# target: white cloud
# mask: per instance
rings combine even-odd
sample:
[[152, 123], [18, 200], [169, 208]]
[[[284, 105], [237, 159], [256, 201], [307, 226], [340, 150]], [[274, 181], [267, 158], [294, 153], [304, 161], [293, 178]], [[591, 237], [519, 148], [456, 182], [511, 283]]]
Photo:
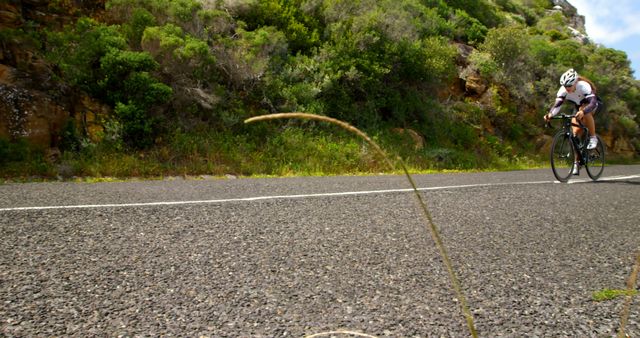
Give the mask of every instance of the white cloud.
[[608, 0], [568, 0], [572, 5], [577, 8], [579, 14], [585, 16], [587, 33], [594, 41], [606, 45], [610, 45], [629, 37], [637, 35], [640, 36], [640, 24], [637, 23], [640, 16], [640, 3], [636, 0], [619, 0], [615, 2]]

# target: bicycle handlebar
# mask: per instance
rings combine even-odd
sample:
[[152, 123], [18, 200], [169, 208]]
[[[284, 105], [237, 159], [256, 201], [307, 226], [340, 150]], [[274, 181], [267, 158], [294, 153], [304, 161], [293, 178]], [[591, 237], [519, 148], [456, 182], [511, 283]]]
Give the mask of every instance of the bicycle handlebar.
[[576, 117], [576, 114], [569, 115], [567, 114], [560, 114], [550, 118], [551, 119], [560, 119], [571, 118]]
[[[550, 120], [567, 119], [575, 118], [576, 116], [576, 114], [560, 114], [550, 118], [549, 121], [546, 121], [545, 126], [546, 128], [550, 128], [551, 126]], [[577, 120], [578, 124], [576, 125], [572, 123], [572, 125], [580, 127], [582, 127], [584, 126], [580, 120]]]

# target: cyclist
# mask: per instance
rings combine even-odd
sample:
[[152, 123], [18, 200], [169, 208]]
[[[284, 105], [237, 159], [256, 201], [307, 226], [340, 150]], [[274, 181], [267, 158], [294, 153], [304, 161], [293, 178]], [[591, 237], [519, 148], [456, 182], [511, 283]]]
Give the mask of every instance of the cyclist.
[[[560, 111], [560, 107], [567, 99], [574, 104], [577, 111], [576, 116], [572, 119], [572, 123], [576, 124], [579, 119], [588, 129], [590, 138], [586, 149], [594, 149], [597, 145], [598, 141], [595, 130], [595, 123], [593, 115], [599, 108], [599, 103], [596, 94], [596, 89], [591, 81], [581, 76], [573, 69], [569, 69], [561, 76], [560, 81], [561, 86], [557, 93], [555, 103], [544, 117], [547, 122]], [[579, 175], [579, 164], [575, 161], [572, 174]], [[581, 128], [573, 127], [573, 131], [574, 135], [581, 132]]]

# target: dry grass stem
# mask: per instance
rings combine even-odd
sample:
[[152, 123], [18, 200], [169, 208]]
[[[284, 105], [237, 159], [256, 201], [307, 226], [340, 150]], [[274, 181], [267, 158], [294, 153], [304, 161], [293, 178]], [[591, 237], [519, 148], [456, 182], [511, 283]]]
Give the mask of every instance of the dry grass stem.
[[[470, 311], [460, 283], [456, 275], [447, 251], [440, 236], [439, 231], [432, 219], [431, 213], [418, 190], [414, 181], [402, 159], [398, 157], [396, 160], [400, 165], [413, 189], [417, 201], [426, 220], [425, 224], [425, 230], [430, 234], [436, 245], [441, 255], [456, 295], [459, 301], [469, 329], [472, 336], [477, 338], [477, 333], [474, 324], [472, 315]], [[329, 117], [305, 113], [280, 113], [258, 116], [245, 120], [245, 123], [277, 119], [287, 119], [294, 118], [315, 120], [327, 122], [334, 124], [357, 135], [362, 138], [368, 143], [381, 155], [392, 169], [396, 170], [396, 165], [392, 162], [390, 158], [376, 143], [363, 132], [346, 122]]]
[[638, 251], [636, 257], [635, 263], [630, 276], [627, 283], [627, 294], [625, 298], [625, 304], [622, 311], [619, 330], [618, 334], [618, 338], [627, 337], [625, 330], [629, 315], [634, 293], [637, 284], [638, 276], [640, 268], [640, 251]]
[[318, 333], [306, 336], [304, 337], [307, 338], [314, 338], [326, 336], [331, 336], [339, 334], [342, 335], [347, 335], [363, 337], [368, 338], [378, 338], [375, 336], [353, 331], [340, 330], [338, 331], [331, 331]]

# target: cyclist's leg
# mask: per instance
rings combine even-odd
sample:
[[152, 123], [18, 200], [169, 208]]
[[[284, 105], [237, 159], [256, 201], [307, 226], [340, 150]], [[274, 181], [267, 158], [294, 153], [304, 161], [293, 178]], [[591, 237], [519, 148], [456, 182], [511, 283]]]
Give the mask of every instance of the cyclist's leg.
[[[579, 164], [578, 166], [579, 160], [579, 153], [578, 149], [574, 149], [574, 167], [572, 171], [573, 176], [574, 175], [578, 175], [579, 173]], [[581, 128], [574, 126], [579, 124], [578, 123], [576, 117], [572, 118], [572, 125], [573, 123], [572, 130], [572, 134], [575, 136], [579, 137], [582, 133], [582, 129]]]
[[595, 121], [593, 116], [593, 112], [590, 113], [586, 114], [585, 114], [582, 120], [584, 125], [589, 129], [589, 136], [593, 136], [592, 137], [596, 136], [595, 127]]
[[[575, 126], [579, 124], [578, 120], [574, 117], [572, 119], [572, 132], [574, 136], [581, 136], [582, 132], [582, 128]], [[580, 105], [576, 104], [575, 105], [573, 110], [573, 114], [574, 114], [580, 109]]]
[[582, 128], [575, 126], [579, 124], [578, 120], [574, 117], [572, 119], [572, 132], [574, 136], [581, 136], [582, 132]]
[[[572, 134], [576, 137], [581, 137], [581, 136], [583, 132], [582, 128], [578, 127], [579, 123], [577, 119], [578, 118], [573, 117], [572, 120]], [[579, 154], [579, 150], [575, 148], [574, 155], [574, 167], [572, 171], [573, 176], [574, 175], [579, 175], [579, 171], [580, 167], [579, 163], [580, 161]], [[577, 112], [580, 107], [580, 106], [576, 104], [575, 107], [574, 114]]]

